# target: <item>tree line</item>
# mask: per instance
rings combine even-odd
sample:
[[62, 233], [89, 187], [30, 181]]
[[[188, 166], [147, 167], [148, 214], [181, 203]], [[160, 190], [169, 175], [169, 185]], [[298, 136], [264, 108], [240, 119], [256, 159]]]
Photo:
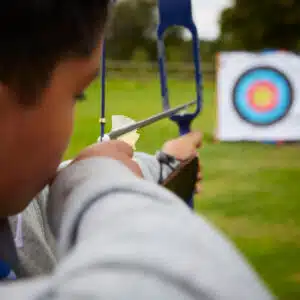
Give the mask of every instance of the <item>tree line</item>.
[[[209, 61], [213, 60], [217, 52], [236, 50], [259, 51], [266, 49], [284, 49], [292, 51], [300, 51], [300, 0], [234, 0], [232, 6], [224, 10], [221, 15], [219, 23], [221, 32], [219, 37], [215, 41], [200, 40], [200, 48], [201, 56], [204, 61]], [[119, 0], [113, 9], [111, 18], [107, 28], [107, 55], [110, 60], [156, 61], [157, 57], [156, 30], [158, 20], [156, 6], [156, 1], [144, 0]], [[173, 27], [165, 35], [166, 55], [167, 61], [181, 61], [188, 62], [193, 60], [192, 47], [191, 42], [183, 28]]]

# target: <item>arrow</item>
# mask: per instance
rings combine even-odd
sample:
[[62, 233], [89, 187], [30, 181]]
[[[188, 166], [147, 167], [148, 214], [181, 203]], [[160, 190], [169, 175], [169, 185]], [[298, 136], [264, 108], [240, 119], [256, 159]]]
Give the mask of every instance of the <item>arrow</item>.
[[114, 140], [126, 134], [135, 130], [140, 129], [146, 126], [150, 125], [167, 117], [174, 115], [179, 112], [186, 109], [191, 106], [197, 104], [197, 101], [192, 101], [182, 105], [181, 105], [172, 109], [169, 109], [143, 120], [137, 122], [133, 124], [114, 130], [109, 133], [105, 135], [102, 141]]

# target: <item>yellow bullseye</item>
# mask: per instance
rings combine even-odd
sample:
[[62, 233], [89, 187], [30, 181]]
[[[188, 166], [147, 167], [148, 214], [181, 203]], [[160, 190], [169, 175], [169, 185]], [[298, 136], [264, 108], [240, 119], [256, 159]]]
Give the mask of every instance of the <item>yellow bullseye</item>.
[[271, 90], [267, 87], [266, 87], [260, 86], [262, 87], [257, 87], [257, 88], [254, 93], [253, 98], [255, 104], [260, 107], [264, 107], [270, 105], [271, 101], [272, 103], [272, 98], [273, 94]]

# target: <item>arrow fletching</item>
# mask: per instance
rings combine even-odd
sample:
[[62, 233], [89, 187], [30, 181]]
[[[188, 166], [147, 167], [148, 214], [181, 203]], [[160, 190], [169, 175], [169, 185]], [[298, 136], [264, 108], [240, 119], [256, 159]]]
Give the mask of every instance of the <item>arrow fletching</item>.
[[[130, 118], [126, 116], [120, 115], [113, 115], [112, 118], [112, 131], [117, 130], [126, 126], [129, 126], [137, 123], [136, 122]], [[117, 140], [120, 140], [127, 143], [128, 144], [135, 150], [136, 150], [136, 144], [140, 136], [141, 135], [137, 133], [137, 129], [134, 130], [118, 137]]]

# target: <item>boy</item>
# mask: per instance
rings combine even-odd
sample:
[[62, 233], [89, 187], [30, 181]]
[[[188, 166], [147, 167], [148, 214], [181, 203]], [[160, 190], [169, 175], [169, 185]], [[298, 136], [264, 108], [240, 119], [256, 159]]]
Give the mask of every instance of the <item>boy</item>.
[[[232, 246], [216, 231], [203, 220], [191, 212], [181, 200], [156, 184], [142, 178], [142, 170], [133, 158], [132, 148], [121, 142], [115, 141], [94, 145], [82, 151], [73, 164], [56, 174], [57, 168], [67, 145], [72, 129], [74, 98], [86, 88], [98, 72], [103, 33], [109, 7], [108, 0], [60, 0], [28, 1], [11, 0], [2, 3], [0, 15], [0, 28], [3, 47], [0, 48], [0, 133], [1, 137], [0, 154], [0, 237], [2, 262], [7, 263], [18, 273], [19, 262], [7, 218], [23, 211], [35, 195], [47, 185], [51, 184], [47, 204], [47, 221], [57, 242], [58, 265], [51, 274], [35, 279], [10, 283], [3, 282], [0, 286], [1, 299], [172, 299], [232, 299], [254, 299], [258, 300], [273, 299], [260, 281]], [[197, 145], [200, 141], [199, 134], [191, 134], [192, 144]], [[15, 278], [11, 271], [6, 278]]]

